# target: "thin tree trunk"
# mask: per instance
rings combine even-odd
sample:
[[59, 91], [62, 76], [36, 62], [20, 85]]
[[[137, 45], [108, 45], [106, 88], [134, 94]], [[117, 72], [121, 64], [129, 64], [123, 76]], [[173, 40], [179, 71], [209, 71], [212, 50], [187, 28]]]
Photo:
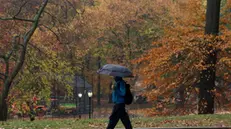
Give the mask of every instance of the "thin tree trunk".
[[82, 71], [82, 77], [84, 82], [83, 83], [83, 88], [84, 86], [83, 91], [83, 98], [84, 102], [83, 100], [84, 104], [83, 102], [83, 109], [85, 113], [86, 109], [86, 95], [87, 91], [86, 90], [86, 85], [85, 74], [84, 70], [85, 72], [85, 64], [86, 60], [84, 58], [84, 61], [82, 65], [83, 66]]
[[184, 108], [185, 98], [184, 93], [185, 95], [185, 87], [186, 86], [182, 85], [177, 89], [177, 93], [175, 94], [178, 94], [177, 98], [178, 100], [176, 102], [176, 107], [179, 108]]
[[[97, 91], [97, 105], [100, 106], [101, 104], [100, 100], [101, 98], [100, 92], [101, 88], [100, 90], [101, 86], [100, 82], [101, 78], [100, 80], [100, 74], [98, 74], [98, 78]], [[102, 68], [101, 67], [101, 59], [99, 55], [98, 60], [98, 69]]]
[[[215, 51], [213, 47], [207, 47], [206, 49], [208, 53], [204, 62], [204, 66], [206, 66], [206, 69], [201, 71], [200, 78], [200, 84], [199, 95], [198, 110], [198, 114], [213, 114], [214, 112], [214, 95], [213, 90], [215, 86], [216, 72], [216, 65], [215, 67], [217, 60], [217, 54], [216, 49]], [[221, 0], [207, 0], [207, 6], [206, 19], [205, 34], [208, 35], [212, 35], [217, 36], [219, 32], [219, 24], [220, 6]]]

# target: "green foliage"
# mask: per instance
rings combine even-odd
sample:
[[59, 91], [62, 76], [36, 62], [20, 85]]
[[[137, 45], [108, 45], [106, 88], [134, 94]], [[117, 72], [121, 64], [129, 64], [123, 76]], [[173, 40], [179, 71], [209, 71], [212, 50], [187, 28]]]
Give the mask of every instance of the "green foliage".
[[32, 48], [29, 48], [28, 50], [24, 68], [20, 73], [16, 81], [17, 82], [14, 86], [11, 92], [11, 98], [13, 98], [9, 101], [16, 103], [15, 102], [19, 105], [25, 102], [26, 101], [31, 101], [33, 97], [33, 96], [37, 96], [37, 98], [46, 100], [48, 103], [50, 100], [50, 96], [52, 91], [51, 89], [55, 86], [57, 86], [63, 89], [68, 95], [72, 95], [72, 86], [69, 85], [73, 82], [71, 82], [73, 78], [73, 73], [72, 71], [69, 63], [65, 61], [58, 58], [57, 59], [57, 54], [53, 51], [48, 51], [42, 56], [37, 56], [42, 54], [41, 53]]

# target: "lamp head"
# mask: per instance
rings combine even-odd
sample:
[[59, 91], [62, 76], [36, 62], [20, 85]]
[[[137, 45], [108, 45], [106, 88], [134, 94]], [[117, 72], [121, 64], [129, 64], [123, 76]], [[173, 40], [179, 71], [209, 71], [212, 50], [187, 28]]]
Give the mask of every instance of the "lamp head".
[[78, 97], [81, 98], [82, 97], [82, 93], [78, 93]]
[[92, 97], [93, 95], [92, 91], [88, 91], [88, 97]]

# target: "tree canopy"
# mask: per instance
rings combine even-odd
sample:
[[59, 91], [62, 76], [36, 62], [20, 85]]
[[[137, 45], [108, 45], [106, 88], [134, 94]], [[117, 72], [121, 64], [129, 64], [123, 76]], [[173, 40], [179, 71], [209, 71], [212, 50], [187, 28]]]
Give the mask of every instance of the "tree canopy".
[[[216, 35], [205, 35], [206, 12], [207, 4], [206, 0], [144, 0], [140, 1], [134, 0], [77, 0], [24, 0], [20, 1], [14, 0], [0, 0], [0, 21], [0, 89], [1, 97], [0, 109], [5, 108], [2, 105], [17, 103], [19, 105], [29, 100], [35, 96], [49, 100], [52, 88], [58, 87], [72, 94], [70, 85], [71, 77], [76, 74], [81, 76], [93, 85], [93, 91], [95, 95], [97, 91], [104, 95], [111, 92], [109, 86], [112, 78], [104, 76], [100, 78], [96, 72], [100, 65], [111, 63], [125, 65], [135, 72], [136, 78], [129, 80], [133, 85], [138, 80], [142, 80], [142, 85], [145, 89], [143, 94], [152, 103], [154, 108], [148, 110], [148, 114], [152, 115], [160, 113], [171, 113], [172, 108], [173, 110], [184, 107], [190, 110], [196, 108], [200, 85], [202, 71], [211, 67], [215, 68], [216, 84], [213, 90], [217, 99], [216, 104], [220, 104], [228, 105], [230, 94], [230, 58], [231, 12], [230, 14], [231, 2], [228, 0], [221, 0], [220, 21], [219, 33]], [[216, 63], [212, 64], [205, 61], [209, 54], [211, 54], [216, 53]], [[185, 111], [181, 113], [189, 112]]]

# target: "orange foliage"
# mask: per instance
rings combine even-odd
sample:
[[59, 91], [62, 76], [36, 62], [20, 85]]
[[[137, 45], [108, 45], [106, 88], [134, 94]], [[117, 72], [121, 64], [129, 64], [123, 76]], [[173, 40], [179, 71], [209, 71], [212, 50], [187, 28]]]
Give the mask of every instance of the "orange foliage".
[[217, 72], [217, 76], [221, 77], [225, 76], [224, 80], [230, 79], [230, 58], [231, 60], [230, 52], [231, 38], [230, 36], [231, 32], [227, 26], [231, 24], [230, 13], [225, 13], [231, 6], [231, 2], [227, 3], [225, 7], [223, 7], [221, 11], [220, 28], [220, 32], [222, 35], [216, 37], [214, 36], [205, 36], [204, 33], [206, 5], [205, 1], [197, 0], [190, 0], [186, 1], [178, 1], [171, 4], [167, 4], [169, 11], [169, 23], [163, 25], [165, 26], [164, 33], [165, 35], [159, 40], [153, 43], [153, 47], [144, 55], [135, 61], [137, 63], [141, 63], [143, 64], [139, 71], [139, 72], [145, 79], [143, 80], [144, 86], [155, 84], [154, 85], [158, 87], [144, 93], [150, 101], [157, 100], [161, 96], [170, 103], [175, 94], [174, 90], [181, 85], [183, 85], [189, 89], [193, 89], [198, 80], [201, 70], [208, 66], [203, 66], [203, 62], [205, 55], [209, 53], [206, 48], [211, 47], [215, 50], [219, 51], [218, 55]]

